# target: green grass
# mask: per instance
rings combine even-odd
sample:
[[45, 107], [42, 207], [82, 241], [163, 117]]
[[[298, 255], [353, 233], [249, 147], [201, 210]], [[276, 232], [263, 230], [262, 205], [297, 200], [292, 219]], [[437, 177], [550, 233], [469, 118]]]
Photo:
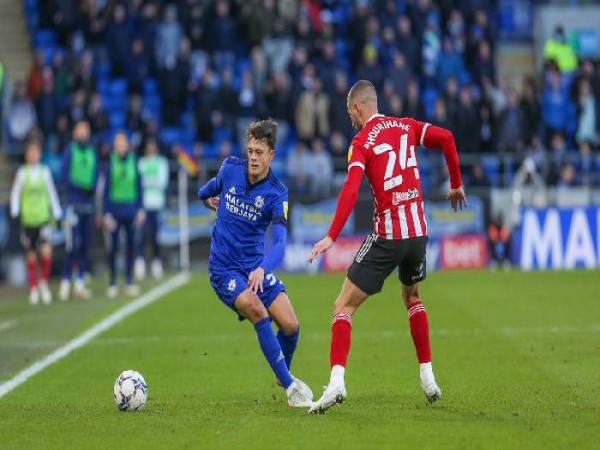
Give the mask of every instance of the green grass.
[[[248, 323], [242, 323], [214, 297], [204, 274], [197, 274], [191, 283], [129, 318], [57, 364], [39, 374], [0, 400], [0, 449], [214, 449], [218, 449], [445, 448], [468, 449], [567, 448], [599, 448], [600, 416], [598, 373], [600, 366], [600, 279], [598, 272], [571, 272], [521, 273], [456, 272], [431, 274], [420, 290], [430, 318], [434, 367], [445, 397], [436, 405], [427, 405], [418, 383], [418, 367], [407, 328], [406, 312], [400, 302], [398, 280], [389, 279], [383, 292], [367, 302], [354, 318], [353, 345], [347, 373], [348, 402], [321, 416], [309, 416], [306, 411], [287, 409], [283, 390], [275, 385], [274, 379], [260, 353], [254, 333]], [[343, 276], [283, 276], [301, 322], [301, 340], [292, 370], [319, 394], [327, 381], [331, 309]], [[120, 413], [112, 400], [112, 383], [120, 371], [131, 368], [141, 371], [149, 384], [150, 396], [144, 412]], [[4, 348], [0, 346], [0, 365], [4, 365]]]

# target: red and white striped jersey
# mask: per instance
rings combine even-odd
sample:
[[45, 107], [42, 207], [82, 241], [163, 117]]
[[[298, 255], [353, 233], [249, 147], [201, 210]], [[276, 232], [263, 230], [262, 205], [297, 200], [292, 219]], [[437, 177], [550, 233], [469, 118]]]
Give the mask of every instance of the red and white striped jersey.
[[374, 234], [386, 239], [405, 239], [428, 235], [416, 151], [417, 145], [423, 145], [429, 124], [410, 118], [396, 118], [375, 114], [353, 139], [348, 156], [349, 168], [356, 167], [362, 168], [370, 184], [374, 203]]

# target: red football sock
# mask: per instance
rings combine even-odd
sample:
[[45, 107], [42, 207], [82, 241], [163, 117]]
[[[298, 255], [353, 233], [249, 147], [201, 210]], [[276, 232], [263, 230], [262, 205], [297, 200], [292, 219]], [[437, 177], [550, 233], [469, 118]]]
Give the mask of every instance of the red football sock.
[[35, 259], [31, 260], [27, 260], [27, 269], [29, 281], [29, 285], [31, 289], [32, 289], [37, 287], [37, 264]]
[[51, 272], [52, 264], [52, 258], [50, 257], [43, 257], [42, 255], [41, 260], [41, 274], [42, 280], [47, 281], [48, 281]]
[[334, 316], [332, 326], [332, 337], [330, 351], [330, 363], [331, 367], [338, 365], [345, 367], [350, 349], [351, 341], [351, 336], [352, 320], [350, 315], [339, 313]]
[[412, 338], [414, 343], [419, 363], [426, 363], [431, 362], [431, 356], [428, 320], [426, 311], [421, 301], [417, 300], [416, 302], [412, 303], [408, 309], [408, 315]]

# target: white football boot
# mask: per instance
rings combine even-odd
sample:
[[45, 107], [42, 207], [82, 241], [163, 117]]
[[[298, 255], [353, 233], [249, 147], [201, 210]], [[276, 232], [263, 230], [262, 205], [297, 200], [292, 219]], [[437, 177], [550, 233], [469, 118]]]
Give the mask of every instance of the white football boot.
[[299, 379], [294, 377], [293, 382], [286, 390], [288, 398], [288, 406], [293, 407], [306, 408], [311, 407], [313, 398], [313, 394], [310, 388], [304, 382]]
[[319, 400], [312, 405], [309, 411], [312, 414], [323, 414], [330, 408], [339, 403], [344, 403], [347, 397], [344, 379], [345, 368], [341, 366], [336, 365], [332, 369], [329, 385], [325, 389], [323, 394]]
[[152, 275], [155, 279], [161, 279], [163, 276], [163, 268], [161, 260], [157, 258], [152, 261], [151, 269]]
[[39, 288], [41, 296], [41, 299], [44, 304], [49, 305], [52, 301], [52, 294], [46, 281], [41, 281], [39, 284]]
[[65, 301], [69, 299], [70, 291], [70, 281], [65, 279], [64, 279], [60, 281], [59, 292], [59, 298], [61, 301]]
[[85, 286], [84, 281], [83, 279], [77, 279], [75, 282], [74, 286], [73, 295], [74, 297], [83, 300], [89, 300], [91, 297], [91, 291]]
[[36, 305], [38, 304], [40, 299], [39, 292], [37, 287], [33, 288], [31, 288], [29, 298], [29, 303], [32, 305]]
[[143, 257], [139, 257], [135, 259], [134, 268], [134, 276], [137, 281], [141, 281], [145, 278], [146, 274], [146, 265]]
[[420, 376], [421, 386], [424, 393], [429, 403], [433, 403], [441, 399], [442, 395], [442, 391], [436, 383], [432, 368], [431, 362], [427, 363], [420, 364]]
[[107, 292], [107, 297], [110, 299], [114, 299], [118, 297], [119, 293], [118, 287], [116, 285], [112, 285], [108, 287]]

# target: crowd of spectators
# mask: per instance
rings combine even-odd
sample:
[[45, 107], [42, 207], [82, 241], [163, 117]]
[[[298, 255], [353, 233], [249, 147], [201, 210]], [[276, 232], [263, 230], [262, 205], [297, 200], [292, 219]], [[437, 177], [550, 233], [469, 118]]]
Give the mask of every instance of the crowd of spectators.
[[[149, 137], [157, 137], [170, 157], [179, 146], [187, 147], [210, 173], [226, 155], [239, 154], [245, 127], [256, 118], [273, 117], [279, 124], [278, 160], [292, 192], [315, 198], [331, 195], [333, 178], [345, 171], [347, 150], [352, 133], [346, 111], [346, 95], [350, 84], [361, 77], [372, 81], [380, 94], [380, 112], [397, 116], [407, 115], [452, 129], [463, 161], [466, 186], [484, 187], [508, 182], [498, 170], [515, 171], [514, 164], [500, 164], [505, 155], [517, 162], [528, 156], [551, 185], [599, 185], [600, 166], [594, 152], [599, 143], [600, 117], [600, 73], [592, 61], [583, 60], [574, 68], [549, 50], [542, 78], [525, 78], [521, 86], [510, 86], [507, 79], [498, 78], [494, 59], [497, 33], [493, 18], [493, 1], [369, 0], [129, 0], [25, 0], [37, 54], [27, 80], [15, 83], [6, 127], [12, 143], [18, 145], [37, 127], [45, 137], [44, 160], [56, 169], [74, 121], [85, 117], [90, 121], [98, 148], [105, 154], [114, 131], [126, 128], [139, 149]], [[443, 171], [423, 163], [425, 189], [445, 183]], [[564, 45], [564, 30], [558, 26], [552, 42]]]

